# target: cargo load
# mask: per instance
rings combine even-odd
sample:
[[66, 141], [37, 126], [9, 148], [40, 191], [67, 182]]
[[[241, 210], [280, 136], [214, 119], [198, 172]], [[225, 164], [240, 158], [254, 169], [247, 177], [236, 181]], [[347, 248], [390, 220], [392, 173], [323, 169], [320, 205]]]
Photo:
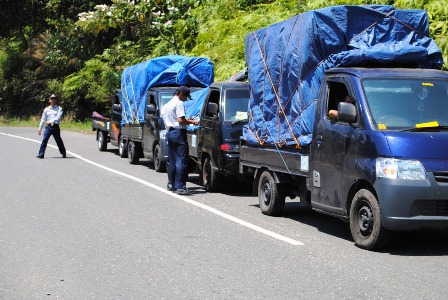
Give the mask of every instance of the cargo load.
[[335, 6], [302, 13], [289, 19], [247, 34], [245, 42], [249, 81], [251, 92], [248, 110], [249, 120], [243, 131], [243, 139], [248, 143], [263, 145], [300, 147], [306, 146], [311, 142], [317, 99], [322, 79], [327, 69], [337, 67], [405, 67], [435, 69], [441, 69], [443, 62], [440, 50], [434, 41], [429, 38], [429, 27], [427, 13], [422, 10], [400, 10], [388, 5], [367, 5], [363, 6]]
[[122, 122], [122, 126], [131, 124], [136, 125], [144, 123], [145, 110], [148, 94], [148, 90], [153, 87], [170, 86], [177, 86], [184, 85], [190, 87], [208, 87], [214, 80], [214, 70], [212, 62], [208, 58], [200, 57], [189, 57], [177, 55], [170, 55], [156, 58], [125, 68], [121, 76], [121, 87], [123, 95]]

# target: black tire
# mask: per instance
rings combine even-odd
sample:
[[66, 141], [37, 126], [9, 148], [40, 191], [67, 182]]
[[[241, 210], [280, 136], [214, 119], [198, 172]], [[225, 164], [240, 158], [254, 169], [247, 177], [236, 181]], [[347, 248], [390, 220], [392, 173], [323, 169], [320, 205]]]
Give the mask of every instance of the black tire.
[[157, 144], [154, 148], [153, 154], [153, 158], [154, 168], [156, 172], [165, 172], [166, 170], [166, 163], [162, 161], [161, 147]]
[[128, 156], [127, 145], [124, 141], [123, 143], [123, 140], [120, 136], [118, 145], [119, 151], [119, 156], [122, 158], [127, 158]]
[[107, 150], [107, 134], [103, 131], [98, 131], [97, 142], [98, 140], [98, 147], [99, 151], [103, 151], [102, 152]]
[[202, 164], [202, 181], [204, 188], [207, 192], [217, 192], [219, 189], [220, 182], [222, 181], [222, 176], [214, 171], [210, 157], [207, 156], [203, 161]]
[[366, 189], [362, 189], [356, 193], [353, 199], [350, 209], [350, 230], [355, 243], [360, 248], [368, 250], [376, 250], [380, 249], [386, 245], [390, 238], [391, 232], [387, 230], [382, 226], [381, 213], [379, 203], [373, 193]]
[[139, 144], [134, 143], [133, 141], [130, 141], [129, 140], [127, 150], [128, 148], [127, 154], [128, 152], [128, 160], [130, 164], [134, 164], [134, 165], [139, 163], [140, 154], [139, 149]]
[[283, 210], [285, 203], [285, 195], [279, 190], [277, 185], [272, 175], [269, 171], [264, 171], [261, 175], [259, 179], [258, 186], [258, 191], [259, 205], [261, 210], [263, 214], [271, 216], [276, 216], [280, 214]]

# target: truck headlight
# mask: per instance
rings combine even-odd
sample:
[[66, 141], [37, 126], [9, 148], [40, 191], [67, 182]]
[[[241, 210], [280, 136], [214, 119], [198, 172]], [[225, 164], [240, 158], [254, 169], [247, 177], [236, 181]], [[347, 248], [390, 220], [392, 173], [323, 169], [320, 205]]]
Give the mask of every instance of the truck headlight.
[[380, 178], [400, 179], [417, 180], [426, 180], [426, 171], [424, 167], [420, 161], [414, 160], [405, 160], [390, 158], [377, 158], [376, 163], [376, 176]]

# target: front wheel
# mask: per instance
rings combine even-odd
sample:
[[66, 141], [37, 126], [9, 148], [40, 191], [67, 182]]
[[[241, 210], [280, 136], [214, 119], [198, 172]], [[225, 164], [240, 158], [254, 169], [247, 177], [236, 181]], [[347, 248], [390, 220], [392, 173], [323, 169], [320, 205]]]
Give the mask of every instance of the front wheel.
[[138, 164], [140, 156], [139, 145], [138, 143], [134, 143], [133, 141], [129, 141], [128, 144], [128, 160], [130, 164]]
[[97, 137], [98, 143], [98, 147], [99, 151], [103, 151], [102, 152], [107, 150], [107, 134], [103, 131], [98, 131], [98, 135]]
[[283, 210], [285, 203], [285, 196], [282, 192], [278, 187], [270, 171], [263, 171], [260, 177], [258, 187], [258, 191], [259, 205], [261, 210], [263, 214], [271, 216], [276, 216], [280, 214]]
[[366, 189], [362, 189], [356, 193], [350, 208], [350, 227], [351, 233], [356, 245], [361, 248], [368, 250], [377, 250], [385, 246], [390, 238], [391, 233], [382, 226], [381, 213], [379, 203], [373, 193]]
[[119, 141], [118, 147], [119, 149], [119, 156], [122, 158], [127, 158], [128, 154], [127, 149], [127, 145], [120, 136]]

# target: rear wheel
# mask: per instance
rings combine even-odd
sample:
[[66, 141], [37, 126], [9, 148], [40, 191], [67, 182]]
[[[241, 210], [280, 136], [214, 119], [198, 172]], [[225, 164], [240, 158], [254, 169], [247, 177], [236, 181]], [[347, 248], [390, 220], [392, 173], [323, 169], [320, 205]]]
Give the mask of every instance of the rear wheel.
[[206, 191], [209, 192], [214, 192], [218, 191], [220, 182], [222, 181], [222, 178], [220, 174], [218, 174], [214, 171], [210, 157], [207, 156], [203, 161], [202, 166], [202, 179], [203, 185]]
[[272, 175], [270, 171], [264, 171], [261, 175], [259, 180], [258, 189], [259, 206], [263, 214], [271, 216], [276, 216], [280, 214], [283, 210], [285, 203], [285, 195], [278, 188], [275, 180]]
[[370, 190], [362, 189], [356, 193], [353, 199], [350, 210], [350, 227], [351, 233], [356, 245], [361, 248], [368, 250], [378, 250], [386, 245], [390, 238], [391, 232], [387, 230], [382, 226], [381, 213], [380, 207], [377, 199]]
[[128, 144], [128, 160], [130, 164], [138, 164], [140, 156], [139, 145], [138, 143], [134, 143], [133, 141], [129, 141]]
[[106, 151], [107, 149], [107, 134], [103, 131], [98, 131], [98, 135], [97, 137], [98, 143], [98, 147], [99, 151]]
[[154, 166], [156, 172], [165, 172], [166, 168], [166, 163], [162, 161], [162, 158], [161, 149], [160, 145], [156, 145], [154, 148], [153, 154], [153, 158]]
[[119, 156], [122, 158], [127, 158], [128, 154], [127, 149], [127, 145], [120, 136], [118, 145], [119, 151]]

